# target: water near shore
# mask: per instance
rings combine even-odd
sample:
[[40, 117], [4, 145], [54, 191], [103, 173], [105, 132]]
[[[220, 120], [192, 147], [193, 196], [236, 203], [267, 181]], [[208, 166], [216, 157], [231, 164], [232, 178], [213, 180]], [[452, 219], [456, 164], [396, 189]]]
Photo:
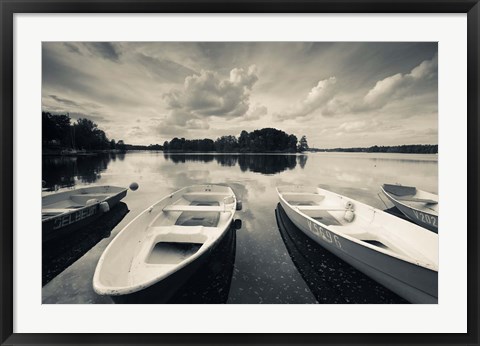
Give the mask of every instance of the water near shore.
[[82, 157], [64, 157], [44, 156], [43, 161], [43, 178], [46, 188], [66, 188], [94, 183], [127, 186], [134, 181], [141, 187], [135, 192], [130, 191], [123, 200], [129, 210], [115, 227], [108, 238], [98, 238], [96, 245], [89, 244], [87, 253], [42, 287], [43, 303], [112, 303], [109, 298], [96, 295], [92, 288], [92, 278], [98, 259], [108, 244], [123, 227], [146, 208], [167, 194], [185, 186], [205, 183], [230, 185], [243, 205], [243, 210], [238, 212], [235, 217], [242, 220], [242, 228], [226, 238], [223, 250], [217, 252], [199, 275], [194, 276], [171, 302], [178, 303], [362, 303], [400, 303], [404, 301], [337, 259], [292, 228], [278, 226], [276, 216], [278, 198], [274, 188], [278, 185], [296, 184], [322, 187], [382, 209], [387, 208], [378, 195], [390, 206], [379, 190], [382, 183], [400, 183], [436, 193], [438, 189], [438, 164], [436, 155], [369, 153], [312, 153], [301, 155], [170, 154], [150, 152], [130, 152], [126, 154], [116, 154]]

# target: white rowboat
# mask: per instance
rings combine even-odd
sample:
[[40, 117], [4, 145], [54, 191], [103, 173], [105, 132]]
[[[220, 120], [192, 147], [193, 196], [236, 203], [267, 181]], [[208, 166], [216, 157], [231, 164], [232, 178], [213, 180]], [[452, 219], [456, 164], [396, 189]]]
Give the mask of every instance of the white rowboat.
[[156, 303], [165, 302], [176, 292], [201, 265], [226, 233], [233, 219], [237, 203], [235, 195], [230, 187], [215, 185], [198, 185], [181, 189], [165, 197], [144, 211], [125, 227], [106, 248], [97, 265], [93, 280], [93, 287], [97, 294], [110, 296], [114, 301], [124, 303], [152, 302]]
[[428, 229], [438, 234], [438, 195], [433, 194], [425, 191], [420, 190], [414, 187], [389, 184], [383, 184], [382, 191], [395, 206], [398, 209], [411, 220], [419, 225]]
[[360, 271], [405, 299], [413, 303], [438, 303], [438, 235], [414, 224], [357, 201], [323, 189], [297, 186], [285, 186], [277, 188], [281, 205], [292, 222], [309, 237], [334, 254]]
[[127, 193], [127, 188], [112, 186], [93, 186], [49, 194], [42, 197], [42, 243], [65, 236], [95, 220], [116, 205]]

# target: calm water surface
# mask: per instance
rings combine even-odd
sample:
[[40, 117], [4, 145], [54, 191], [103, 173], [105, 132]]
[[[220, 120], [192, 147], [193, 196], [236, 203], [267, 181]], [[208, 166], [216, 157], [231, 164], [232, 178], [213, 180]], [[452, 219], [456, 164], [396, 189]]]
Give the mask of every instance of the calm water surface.
[[63, 189], [91, 184], [127, 186], [134, 181], [141, 187], [136, 191], [129, 191], [123, 201], [127, 204], [129, 211], [107, 238], [103, 239], [82, 257], [42, 288], [43, 303], [112, 303], [109, 298], [96, 295], [92, 288], [92, 280], [97, 261], [108, 244], [123, 227], [141, 212], [164, 196], [185, 186], [205, 183], [230, 185], [243, 205], [243, 210], [236, 213], [236, 218], [242, 220], [242, 229], [231, 232], [203, 272], [191, 279], [172, 301], [179, 303], [401, 303], [401, 299], [343, 263], [310, 241], [295, 229], [284, 230], [278, 227], [276, 219], [277, 196], [275, 186], [292, 184], [319, 186], [347, 196], [381, 209], [392, 206], [379, 192], [382, 183], [398, 183], [414, 186], [438, 194], [438, 164], [436, 155], [367, 153], [313, 153], [297, 155], [171, 154], [148, 152], [134, 152], [123, 154], [83, 157], [43, 157], [43, 179], [49, 189], [59, 185]]

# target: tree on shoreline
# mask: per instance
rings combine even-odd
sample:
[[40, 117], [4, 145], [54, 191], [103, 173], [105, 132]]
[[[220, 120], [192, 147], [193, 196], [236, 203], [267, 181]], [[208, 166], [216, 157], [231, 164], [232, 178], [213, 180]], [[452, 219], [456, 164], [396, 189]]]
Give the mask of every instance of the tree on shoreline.
[[71, 136], [70, 132], [71, 126], [71, 118], [67, 115], [57, 115], [46, 112], [42, 112], [42, 141], [43, 145], [59, 145], [68, 146], [71, 142]]
[[300, 140], [299, 144], [298, 145], [298, 151], [301, 152], [307, 151], [309, 148], [306, 136], [304, 135], [303, 135]]
[[114, 140], [110, 141], [103, 130], [99, 129], [97, 124], [90, 120], [85, 118], [81, 118], [71, 125], [71, 119], [69, 114], [52, 114], [48, 112], [42, 112], [42, 144], [43, 148], [57, 149], [66, 148], [92, 150], [100, 150], [111, 149], [115, 142]]
[[110, 142], [106, 136], [104, 131], [99, 129], [95, 123], [88, 119], [84, 118], [80, 118], [73, 126], [74, 132], [74, 143], [75, 147], [79, 149], [92, 150], [104, 150], [110, 148]]

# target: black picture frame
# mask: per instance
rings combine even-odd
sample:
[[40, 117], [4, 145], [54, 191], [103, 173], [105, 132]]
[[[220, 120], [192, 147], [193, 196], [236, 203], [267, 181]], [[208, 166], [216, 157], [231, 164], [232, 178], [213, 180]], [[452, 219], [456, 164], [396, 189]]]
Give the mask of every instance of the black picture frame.
[[[262, 344], [388, 344], [479, 345], [479, 312], [479, 270], [478, 251], [480, 247], [478, 233], [478, 196], [480, 192], [478, 175], [479, 155], [479, 60], [479, 25], [480, 5], [478, 0], [332, 0], [248, 0], [244, 1], [206, 0], [165, 0], [76, 1], [56, 0], [24, 1], [0, 0], [1, 22], [1, 79], [0, 83], [1, 123], [0, 185], [1, 199], [0, 217], [1, 223], [0, 241], [1, 245], [1, 307], [0, 340], [2, 345], [39, 344], [98, 345], [114, 344], [118, 345], [221, 344], [243, 345]], [[13, 141], [13, 18], [15, 13], [343, 13], [467, 13], [468, 69], [468, 128], [467, 133], [468, 153], [468, 288], [467, 333], [463, 334], [270, 334], [52, 334], [22, 334], [13, 332], [13, 231], [15, 226], [13, 222], [13, 200], [13, 184], [15, 177], [13, 169], [14, 150]]]

